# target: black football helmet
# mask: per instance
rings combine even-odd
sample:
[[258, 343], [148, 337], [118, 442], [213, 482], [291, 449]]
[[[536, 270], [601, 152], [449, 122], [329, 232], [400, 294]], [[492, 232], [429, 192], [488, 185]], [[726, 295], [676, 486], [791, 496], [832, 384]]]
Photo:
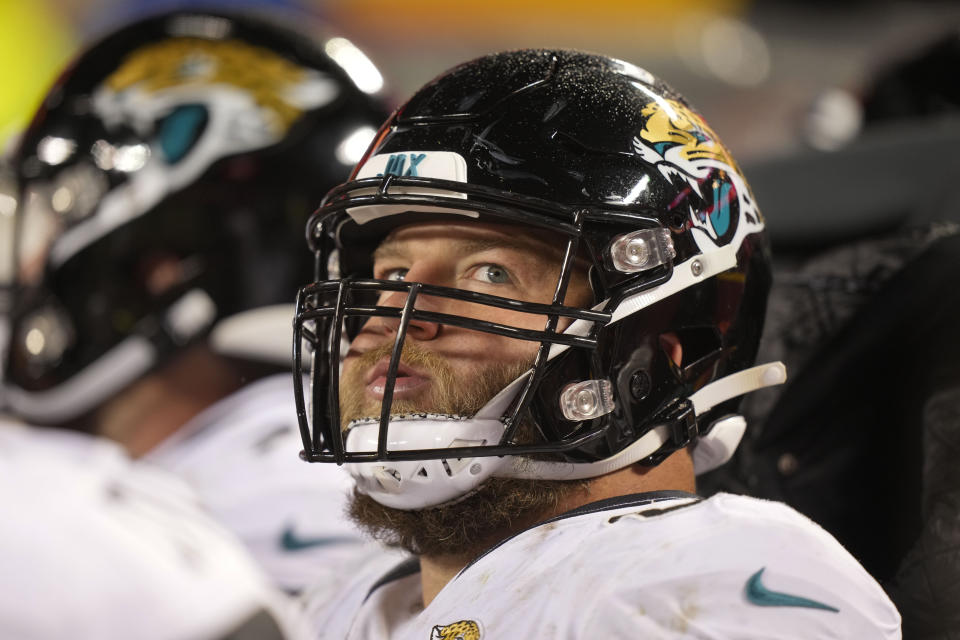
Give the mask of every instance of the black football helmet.
[[[753, 368], [770, 282], [769, 252], [762, 218], [743, 175], [715, 134], [679, 94], [644, 70], [616, 59], [572, 51], [526, 50], [486, 56], [453, 69], [423, 87], [384, 124], [350, 181], [332, 190], [308, 224], [308, 240], [317, 257], [316, 282], [299, 291], [294, 343], [296, 395], [308, 461], [348, 463], [360, 489], [389, 507], [421, 508], [458, 498], [491, 476], [566, 479], [594, 477], [639, 461], [654, 465], [673, 451], [699, 441], [694, 457], [699, 471], [725, 461], [743, 433], [744, 422], [735, 413], [738, 396], [786, 378], [780, 363]], [[552, 304], [543, 305], [422, 283], [371, 279], [371, 252], [392, 228], [426, 219], [510, 223], [561, 234], [565, 239], [565, 258]], [[416, 319], [539, 342], [539, 351], [532, 368], [469, 419], [429, 415], [394, 415], [389, 405], [408, 322]], [[340, 429], [338, 377], [345, 342], [373, 315], [400, 319], [379, 420]], [[418, 309], [417, 296], [446, 297], [549, 317], [543, 330], [535, 331]], [[595, 299], [592, 308], [567, 307], [564, 298], [576, 255], [586, 256]], [[667, 333], [682, 343], [683, 362], [672, 361], [659, 338]], [[404, 291], [405, 307], [377, 306], [378, 293]], [[300, 374], [312, 368], [312, 396], [308, 407]], [[518, 437], [524, 419], [533, 425], [536, 438]], [[560, 317], [574, 321], [565, 331], [557, 331]]]
[[[344, 38], [317, 39], [300, 28], [256, 15], [178, 11], [154, 16], [115, 31], [77, 57], [52, 87], [12, 157], [19, 186], [11, 341], [4, 385], [6, 402], [13, 413], [37, 424], [61, 424], [83, 415], [187, 345], [208, 337], [214, 349], [243, 358], [289, 363], [289, 328], [295, 291], [312, 270], [312, 256], [299, 242], [306, 219], [324, 193], [346, 178], [388, 113], [378, 93], [383, 78], [360, 51]], [[282, 318], [279, 357], [262, 327], [272, 313]]]

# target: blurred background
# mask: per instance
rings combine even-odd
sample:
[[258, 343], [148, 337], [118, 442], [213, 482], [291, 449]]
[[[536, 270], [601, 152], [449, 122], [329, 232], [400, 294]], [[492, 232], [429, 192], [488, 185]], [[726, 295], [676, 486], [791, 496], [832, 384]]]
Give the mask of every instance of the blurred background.
[[[354, 41], [384, 73], [388, 94], [397, 102], [450, 65], [493, 50], [530, 46], [571, 47], [595, 51], [629, 60], [666, 79], [695, 104], [742, 163], [748, 164], [810, 148], [829, 149], [840, 147], [857, 134], [862, 118], [855, 105], [859, 92], [892, 60], [904, 58], [960, 26], [960, 2], [883, 1], [617, 0], [530, 2], [487, 0], [481, 3], [432, 0], [398, 3], [387, 0], [245, 0], [228, 3], [299, 13]], [[0, 145], [8, 148], [60, 68], [82, 43], [131, 18], [172, 7], [217, 5], [213, 3], [153, 0], [0, 0], [0, 47], [3, 91], [0, 97]]]

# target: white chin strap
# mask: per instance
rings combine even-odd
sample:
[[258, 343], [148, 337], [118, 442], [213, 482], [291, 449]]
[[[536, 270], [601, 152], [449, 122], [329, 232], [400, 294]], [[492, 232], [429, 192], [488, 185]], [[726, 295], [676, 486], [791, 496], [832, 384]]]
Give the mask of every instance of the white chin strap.
[[[653, 429], [625, 449], [606, 459], [590, 463], [546, 462], [519, 456], [485, 457], [349, 464], [347, 468], [356, 481], [358, 489], [385, 506], [405, 510], [421, 509], [451, 502], [468, 494], [490, 477], [557, 480], [572, 480], [596, 477], [626, 467], [651, 455], [669, 441], [669, 428], [664, 425]], [[499, 442], [505, 428], [500, 418], [519, 387], [527, 379], [525, 374], [503, 390], [473, 417], [424, 414], [390, 417], [387, 450], [392, 451], [489, 445]], [[706, 385], [690, 397], [696, 415], [702, 415], [720, 403], [756, 390], [785, 382], [786, 370], [782, 362], [773, 362], [735, 373]], [[698, 475], [729, 461], [747, 425], [741, 416], [733, 415], [717, 420], [707, 434], [699, 437], [693, 449], [694, 468]], [[378, 420], [357, 422], [348, 429], [345, 449], [349, 452], [376, 452], [379, 429]]]
[[[648, 432], [632, 444], [611, 457], [591, 463], [576, 463], [540, 461], [517, 457], [511, 467], [497, 474], [501, 477], [556, 480], [570, 480], [592, 478], [624, 468], [653, 454], [669, 441], [670, 435], [668, 426], [662, 424]], [[696, 415], [702, 415], [715, 406], [725, 401], [765, 387], [781, 384], [786, 381], [786, 369], [781, 361], [761, 365], [732, 374], [704, 386], [690, 397]], [[729, 460], [743, 435], [746, 425], [742, 416], [732, 415], [717, 421], [707, 433], [699, 437], [693, 447], [695, 473], [700, 474], [717, 467]]]

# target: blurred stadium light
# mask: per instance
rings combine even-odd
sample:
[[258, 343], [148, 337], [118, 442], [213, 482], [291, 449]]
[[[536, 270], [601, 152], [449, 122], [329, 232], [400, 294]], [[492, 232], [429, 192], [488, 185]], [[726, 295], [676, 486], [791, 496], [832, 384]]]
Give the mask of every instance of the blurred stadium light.
[[555, 0], [549, 4], [511, 0], [486, 0], [482, 2], [450, 2], [446, 0], [425, 0], [399, 5], [389, 0], [332, 0], [325, 4], [329, 15], [348, 30], [373, 35], [383, 43], [408, 43], [414, 38], [422, 47], [432, 49], [452, 43], [474, 42], [486, 45], [495, 45], [523, 39], [530, 46], [556, 46], [558, 39], [565, 41], [559, 44], [592, 45], [614, 41], [628, 42], [647, 48], [672, 41], [674, 28], [692, 15], [712, 15], [739, 12], [750, 3], [746, 0], [599, 0], [587, 3], [577, 0]]

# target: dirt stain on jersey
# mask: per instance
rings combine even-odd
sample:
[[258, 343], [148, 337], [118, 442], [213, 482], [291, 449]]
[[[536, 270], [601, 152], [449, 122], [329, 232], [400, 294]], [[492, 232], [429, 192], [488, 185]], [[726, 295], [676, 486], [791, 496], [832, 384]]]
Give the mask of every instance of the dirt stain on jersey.
[[697, 601], [697, 593], [696, 589], [689, 589], [679, 593], [679, 612], [671, 619], [670, 624], [671, 629], [685, 634], [689, 629], [690, 623], [696, 619], [700, 611], [700, 607]]

